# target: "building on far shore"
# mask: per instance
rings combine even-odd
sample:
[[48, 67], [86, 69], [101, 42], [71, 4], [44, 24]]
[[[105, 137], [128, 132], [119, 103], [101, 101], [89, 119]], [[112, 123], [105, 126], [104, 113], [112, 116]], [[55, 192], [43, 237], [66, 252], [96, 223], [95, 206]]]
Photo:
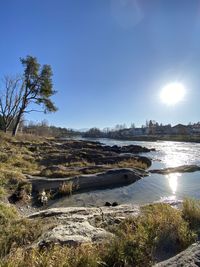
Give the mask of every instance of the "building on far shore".
[[188, 126], [182, 124], [178, 124], [173, 127], [172, 128], [172, 134], [181, 135], [190, 135], [192, 133], [191, 128], [188, 124]]

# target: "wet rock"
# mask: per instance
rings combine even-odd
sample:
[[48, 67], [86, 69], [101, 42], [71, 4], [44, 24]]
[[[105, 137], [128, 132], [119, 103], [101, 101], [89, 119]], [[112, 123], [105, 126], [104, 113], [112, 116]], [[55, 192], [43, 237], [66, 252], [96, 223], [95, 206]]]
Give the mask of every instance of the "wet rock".
[[116, 145], [112, 146], [105, 146], [104, 145], [103, 150], [110, 151], [118, 153], [142, 153], [146, 152], [155, 151], [155, 149], [148, 149], [148, 148], [137, 145], [132, 145], [124, 146], [120, 147]]
[[109, 202], [105, 202], [105, 206], [109, 207], [113, 205]]
[[200, 266], [200, 242], [197, 242], [189, 247], [189, 248], [175, 256], [167, 260], [154, 265], [154, 267], [169, 267], [167, 266], [174, 267], [180, 266], [189, 267], [195, 267]]
[[165, 174], [175, 173], [180, 172], [180, 173], [187, 172], [191, 172], [200, 171], [200, 166], [194, 165], [181, 165], [183, 166], [175, 167], [167, 168], [163, 169], [159, 169], [149, 170], [150, 173]]
[[46, 190], [53, 189], [55, 190], [60, 188], [64, 183], [71, 183], [73, 187], [73, 191], [79, 191], [83, 190], [86, 191], [107, 188], [112, 188], [120, 186], [128, 185], [137, 181], [141, 179], [143, 176], [144, 171], [141, 171], [137, 169], [125, 168], [121, 168], [119, 169], [113, 169], [103, 172], [94, 174], [86, 175], [82, 175], [69, 178], [53, 178], [37, 177], [29, 176], [29, 180], [32, 184], [32, 189], [39, 192], [44, 189]]

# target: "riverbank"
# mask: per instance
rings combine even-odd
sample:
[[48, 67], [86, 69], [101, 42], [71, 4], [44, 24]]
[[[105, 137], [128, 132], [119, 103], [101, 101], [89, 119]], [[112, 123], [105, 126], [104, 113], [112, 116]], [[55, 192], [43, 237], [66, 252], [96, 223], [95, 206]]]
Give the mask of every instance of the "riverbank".
[[38, 196], [40, 196], [41, 191], [46, 190], [47, 197], [50, 199], [61, 196], [69, 195], [76, 191], [84, 190], [84, 191], [117, 186], [133, 183], [145, 175], [145, 171], [151, 164], [151, 160], [146, 157], [137, 155], [140, 153], [147, 153], [152, 150], [141, 146], [131, 145], [122, 147], [114, 146], [106, 146], [96, 142], [72, 140], [61, 140], [46, 138], [37, 138], [29, 135], [19, 136], [15, 139], [1, 133], [0, 154], [0, 168], [1, 172], [0, 177], [1, 188], [0, 195], [1, 199], [7, 199], [12, 203], [21, 203], [30, 206], [33, 204], [38, 206]]
[[[155, 263], [169, 258], [185, 248], [198, 239], [200, 216], [200, 202], [184, 201], [183, 210], [177, 210], [164, 203], [156, 203], [148, 205], [138, 205], [132, 204], [120, 205], [119, 197], [110, 202], [105, 198], [101, 199], [102, 205], [93, 202], [93, 207], [73, 207], [69, 205], [64, 207], [51, 208], [51, 204], [47, 206], [42, 206], [38, 197], [44, 188], [50, 201], [59, 204], [60, 196], [68, 196], [67, 199], [72, 199], [71, 194], [80, 197], [83, 183], [85, 195], [97, 189], [100, 184], [105, 188], [117, 186], [126, 188], [128, 184], [133, 183], [134, 188], [139, 180], [149, 179], [148, 170], [152, 162], [148, 155], [155, 152], [155, 149], [131, 144], [125, 146], [107, 145], [97, 142], [70, 140], [61, 140], [21, 136], [13, 139], [2, 134], [0, 146], [0, 180], [1, 184], [0, 197], [0, 216], [1, 234], [0, 247], [1, 254], [0, 261], [0, 266], [23, 267], [31, 266], [36, 267], [43, 266], [45, 262], [49, 266], [57, 267], [64, 266], [74, 267], [87, 266], [130, 266], [151, 266]], [[168, 168], [160, 170], [151, 170], [151, 172], [166, 174], [177, 172], [199, 171], [199, 167], [192, 165], [175, 168]], [[116, 178], [119, 174], [119, 185]], [[73, 186], [75, 181], [80, 183]]]

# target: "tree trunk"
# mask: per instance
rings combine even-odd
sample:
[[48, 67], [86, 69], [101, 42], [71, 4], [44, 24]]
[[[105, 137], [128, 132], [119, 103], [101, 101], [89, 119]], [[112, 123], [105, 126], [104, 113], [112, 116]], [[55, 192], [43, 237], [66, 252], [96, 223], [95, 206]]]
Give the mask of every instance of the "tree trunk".
[[12, 133], [12, 136], [16, 136], [19, 126], [19, 125], [21, 118], [21, 117], [23, 113], [21, 112], [20, 112], [16, 119], [16, 123], [14, 125]]

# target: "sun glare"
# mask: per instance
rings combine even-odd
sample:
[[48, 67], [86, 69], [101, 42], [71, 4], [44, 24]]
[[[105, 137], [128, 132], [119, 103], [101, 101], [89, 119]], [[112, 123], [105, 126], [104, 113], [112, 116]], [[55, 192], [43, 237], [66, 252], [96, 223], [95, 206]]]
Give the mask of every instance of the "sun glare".
[[185, 93], [185, 89], [183, 85], [183, 84], [176, 82], [178, 83], [171, 83], [167, 85], [161, 90], [160, 97], [163, 103], [170, 105], [172, 105], [176, 104], [184, 99]]

